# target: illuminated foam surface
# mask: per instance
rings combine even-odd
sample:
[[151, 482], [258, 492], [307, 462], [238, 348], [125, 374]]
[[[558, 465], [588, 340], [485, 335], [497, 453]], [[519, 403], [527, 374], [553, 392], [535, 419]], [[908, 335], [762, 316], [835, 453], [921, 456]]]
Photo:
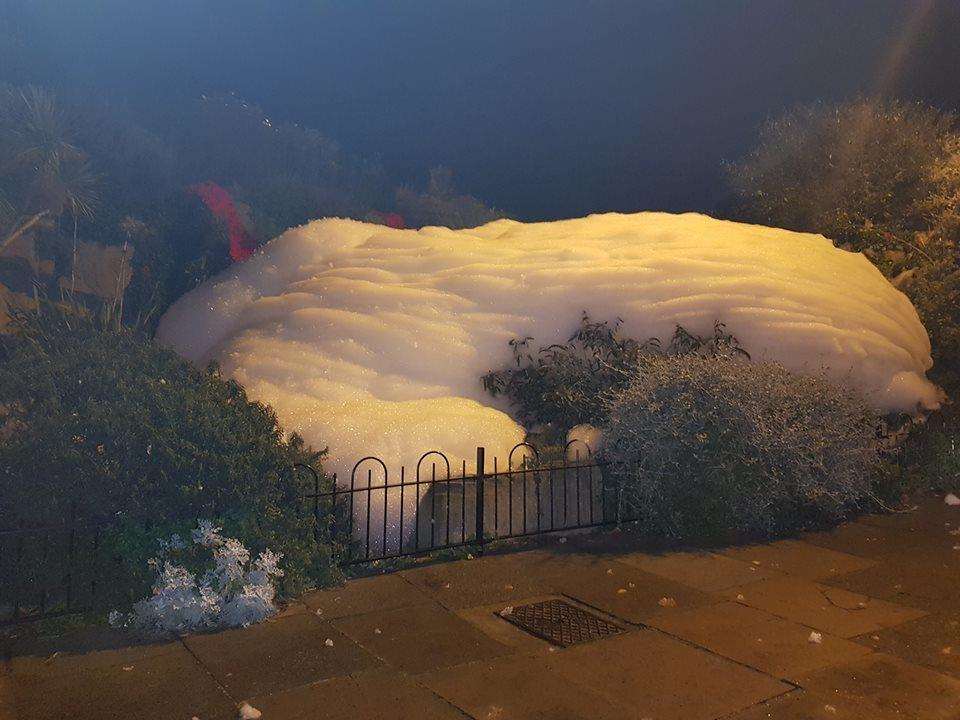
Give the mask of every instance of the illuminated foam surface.
[[213, 359], [245, 386], [251, 397], [274, 406], [286, 430], [297, 430], [316, 447], [330, 447], [329, 467], [342, 471], [364, 455], [379, 455], [390, 465], [413, 465], [424, 450], [441, 449], [455, 461], [472, 458], [479, 443], [501, 458], [525, 433], [481, 388], [480, 375], [511, 362], [508, 339], [533, 335], [535, 345], [566, 341], [586, 309], [597, 321], [623, 317], [625, 335], [669, 339], [677, 323], [696, 333], [711, 333], [714, 321], [721, 319], [755, 359], [773, 359], [794, 370], [825, 368], [838, 381], [860, 388], [879, 409], [913, 410], [937, 405], [939, 391], [924, 377], [931, 364], [929, 340], [910, 302], [862, 255], [839, 250], [821, 236], [717, 220], [700, 214], [641, 213], [596, 215], [574, 220], [528, 224], [503, 219], [475, 229], [455, 231], [434, 227], [406, 231], [342, 219], [319, 220], [285, 232], [244, 263], [237, 264], [180, 299], [163, 317], [157, 336], [197, 363]]

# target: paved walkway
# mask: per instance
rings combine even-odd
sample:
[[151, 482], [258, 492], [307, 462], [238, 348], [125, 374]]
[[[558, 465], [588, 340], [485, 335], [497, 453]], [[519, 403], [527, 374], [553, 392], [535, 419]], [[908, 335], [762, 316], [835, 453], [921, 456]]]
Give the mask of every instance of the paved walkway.
[[[0, 682], [0, 720], [133, 718], [236, 719], [238, 704], [246, 700], [269, 720], [508, 720], [703, 719], [956, 720], [960, 715], [960, 548], [960, 510], [933, 499], [912, 514], [867, 517], [833, 531], [757, 546], [660, 555], [639, 551], [629, 536], [618, 533], [574, 537], [532, 550], [433, 565], [351, 582], [344, 587], [310, 594], [271, 621], [255, 627], [124, 648], [77, 652], [68, 636], [47, 645], [22, 630], [11, 640]], [[498, 614], [534, 600], [561, 597], [617, 626], [621, 632], [602, 639], [561, 649], [520, 630]]]

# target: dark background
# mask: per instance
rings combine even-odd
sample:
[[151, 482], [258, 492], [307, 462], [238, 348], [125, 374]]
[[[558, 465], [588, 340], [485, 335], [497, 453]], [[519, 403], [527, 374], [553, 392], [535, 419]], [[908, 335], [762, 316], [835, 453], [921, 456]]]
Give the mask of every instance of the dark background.
[[0, 80], [82, 88], [119, 97], [153, 119], [175, 120], [178, 105], [202, 92], [233, 91], [265, 108], [271, 116], [316, 127], [356, 153], [378, 158], [399, 181], [423, 184], [427, 168], [442, 164], [454, 169], [459, 187], [522, 219], [567, 217], [605, 210], [714, 210], [724, 198], [720, 166], [747, 151], [762, 120], [803, 101], [843, 99], [859, 93], [886, 93], [955, 110], [960, 104], [960, 3], [956, 0], [580, 0], [395, 0], [0, 0]]

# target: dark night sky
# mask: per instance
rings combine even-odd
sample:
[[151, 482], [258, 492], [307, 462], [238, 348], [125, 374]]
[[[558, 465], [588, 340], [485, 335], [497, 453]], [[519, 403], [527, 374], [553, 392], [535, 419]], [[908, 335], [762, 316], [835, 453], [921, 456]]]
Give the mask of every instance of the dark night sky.
[[0, 21], [11, 23], [20, 48], [6, 49], [0, 78], [78, 84], [107, 89], [142, 105], [175, 108], [182, 98], [213, 90], [233, 90], [280, 118], [317, 127], [354, 152], [378, 157], [398, 179], [422, 181], [429, 166], [443, 164], [454, 168], [460, 187], [521, 218], [565, 217], [608, 209], [713, 209], [722, 199], [720, 163], [744, 152], [762, 119], [797, 103], [881, 90], [953, 109], [960, 106], [960, 8], [958, 0], [699, 0], [513, 0], [393, 0], [229, 0], [0, 0]]

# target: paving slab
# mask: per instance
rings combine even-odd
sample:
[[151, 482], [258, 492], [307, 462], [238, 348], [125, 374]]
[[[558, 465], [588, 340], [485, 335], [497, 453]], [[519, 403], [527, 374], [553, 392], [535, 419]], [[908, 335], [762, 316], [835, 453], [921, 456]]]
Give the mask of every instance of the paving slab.
[[858, 713], [856, 717], [874, 720], [955, 720], [960, 714], [960, 680], [907, 663], [895, 657], [879, 653], [873, 653], [857, 661], [813, 673], [802, 681], [802, 685], [809, 695], [846, 713]]
[[127, 666], [165, 655], [182, 653], [183, 649], [180, 640], [166, 640], [161, 642], [85, 652], [54, 651], [48, 655], [25, 654], [13, 657], [9, 662], [10, 672], [22, 677], [53, 675], [68, 675], [75, 672], [88, 672], [93, 669]]
[[960, 682], [941, 674], [911, 665], [889, 655], [873, 653], [859, 660], [814, 673], [803, 680], [805, 688], [770, 700], [731, 716], [727, 720], [956, 720], [960, 715]]
[[38, 623], [28, 623], [0, 628], [0, 654], [10, 657], [27, 656], [49, 657], [55, 654], [61, 656], [86, 654], [98, 651], [142, 647], [146, 653], [152, 647], [165, 645], [177, 639], [174, 634], [147, 634], [111, 627], [105, 624], [86, 624], [72, 625], [69, 616]]
[[862, 714], [862, 707], [853, 703], [834, 700], [837, 704], [832, 704], [820, 696], [811, 694], [799, 688], [794, 691], [761, 703], [752, 707], [724, 718], [723, 720], [883, 720]]
[[815, 670], [853, 660], [869, 653], [869, 648], [825, 633], [821, 634], [820, 642], [810, 642], [811, 628], [738, 603], [723, 603], [674, 615], [657, 617], [649, 621], [652, 626], [723, 656], [757, 669], [775, 677], [795, 682], [801, 677]]
[[[432, 565], [403, 571], [403, 577], [434, 598], [443, 605], [454, 610], [500, 602], [508, 604], [524, 597], [548, 594], [554, 591], [553, 576], [568, 566], [551, 554], [538, 551], [528, 551]], [[571, 559], [569, 567], [574, 568], [576, 561]]]
[[888, 555], [878, 567], [825, 581], [829, 585], [879, 598], [938, 612], [960, 612], [960, 595], [957, 591], [960, 574], [960, 551], [951, 550], [948, 556], [932, 552], [906, 552]]
[[394, 667], [411, 674], [504, 655], [512, 652], [511, 648], [487, 636], [474, 626], [436, 603], [342, 618], [333, 622], [337, 628], [362, 646]]
[[723, 555], [755, 566], [759, 568], [814, 580], [820, 580], [872, 567], [876, 561], [796, 540], [783, 540], [770, 543], [729, 548], [722, 551]]
[[679, 552], [656, 555], [634, 553], [616, 557], [617, 561], [672, 580], [705, 592], [712, 592], [750, 583], [776, 576], [780, 573], [717, 553], [702, 551], [700, 552]]
[[184, 643], [237, 701], [286, 689], [328, 678], [345, 675], [379, 666], [380, 662], [327, 622], [320, 620], [309, 612], [266, 622], [246, 628], [184, 637]]
[[430, 596], [409, 582], [400, 573], [353, 579], [341, 586], [307, 593], [301, 599], [307, 608], [324, 619], [331, 619], [378, 610], [393, 609], [431, 601]]
[[558, 591], [586, 604], [629, 622], [642, 623], [659, 614], [670, 614], [718, 602], [716, 597], [661, 576], [615, 561], [605, 559], [585, 568], [559, 576], [555, 582]]
[[[504, 619], [500, 614], [505, 608], [503, 602], [474, 608], [469, 608], [457, 611], [456, 615], [472, 625], [485, 635], [510, 648], [517, 653], [535, 654], [548, 651], [552, 647], [550, 643], [522, 630], [514, 624]], [[538, 596], [521, 600], [524, 604], [549, 600], [557, 596]]]
[[418, 676], [417, 680], [474, 718], [506, 720], [619, 720], [634, 717], [628, 708], [601, 695], [590, 688], [552, 671], [543, 657], [511, 657], [431, 672]]
[[0, 660], [0, 720], [15, 720], [15, 700], [13, 690], [13, 680], [9, 670], [8, 664], [4, 661]]
[[842, 638], [849, 638], [905, 622], [927, 614], [923, 611], [895, 604], [837, 588], [797, 578], [777, 578], [723, 591], [723, 595], [732, 600]]
[[105, 659], [102, 655], [88, 660], [83, 656], [73, 657], [68, 664], [16, 663], [12, 669], [14, 716], [18, 720], [97, 720], [143, 718], [184, 718], [199, 717], [205, 720], [225, 720], [236, 717], [236, 705], [184, 647], [178, 643], [164, 652], [122, 660], [119, 665]]
[[927, 667], [941, 673], [960, 679], [960, 617], [940, 614], [933, 614], [899, 625], [855, 638], [856, 642], [875, 650], [898, 657], [902, 660]]
[[830, 530], [804, 533], [801, 537], [804, 542], [857, 556], [878, 560], [907, 551], [918, 552], [932, 549], [939, 550], [957, 543], [952, 541], [960, 539], [949, 535], [949, 529], [936, 528], [917, 531], [906, 531], [858, 521], [843, 524]]
[[944, 494], [937, 494], [912, 500], [910, 509], [896, 512], [871, 514], [860, 517], [857, 521], [881, 527], [885, 527], [902, 531], [922, 532], [926, 530], [933, 530], [945, 527], [960, 527], [960, 507], [946, 505], [943, 500]]
[[251, 699], [249, 704], [261, 711], [266, 720], [396, 720], [470, 720], [467, 716], [447, 702], [400, 673], [383, 670], [375, 670], [351, 676], [334, 678]]
[[690, 645], [652, 629], [641, 629], [636, 632], [556, 651], [545, 659], [547, 666], [571, 682], [592, 688], [612, 702], [630, 708], [630, 718], [656, 718], [660, 720], [712, 720], [748, 707], [791, 690], [792, 686], [749, 668]]

